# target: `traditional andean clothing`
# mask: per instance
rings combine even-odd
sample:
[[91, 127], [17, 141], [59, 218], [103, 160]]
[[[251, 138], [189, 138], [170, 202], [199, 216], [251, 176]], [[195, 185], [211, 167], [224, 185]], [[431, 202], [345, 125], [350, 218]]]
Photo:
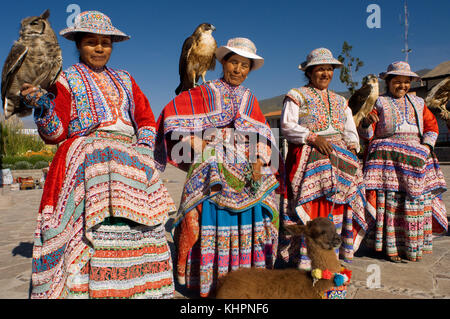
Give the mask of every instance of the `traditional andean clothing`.
[[[62, 72], [57, 82], [49, 91], [56, 97], [41, 117], [35, 115], [35, 120], [40, 134], [46, 143], [59, 145], [48, 174], [39, 211], [34, 243], [31, 298], [171, 298], [174, 291], [171, 256], [165, 235], [164, 223], [168, 220], [168, 213], [176, 210], [175, 204], [161, 181], [153, 159], [153, 151], [155, 139], [155, 124], [153, 114], [147, 99], [129, 74], [106, 67], [96, 71], [81, 62]], [[138, 137], [133, 144], [133, 135]]]
[[[190, 289], [200, 289], [200, 295], [206, 297], [215, 287], [217, 280], [230, 271], [243, 267], [255, 267], [259, 268], [272, 267], [276, 256], [278, 237], [278, 213], [274, 190], [279, 186], [270, 166], [263, 168], [263, 174], [260, 180], [256, 182], [252, 180], [252, 166], [249, 159], [251, 145], [257, 145], [255, 154], [266, 164], [270, 162], [270, 147], [277, 145], [275, 139], [259, 107], [258, 101], [250, 91], [242, 86], [230, 86], [222, 78], [181, 93], [164, 108], [158, 121], [158, 138], [155, 157], [163, 169], [167, 161], [178, 167], [186, 169], [187, 173], [179, 210], [174, 222], [177, 251], [177, 273], [180, 283], [185, 283]], [[176, 158], [178, 137], [171, 141], [175, 134], [184, 133], [187, 137], [196, 134], [202, 139], [204, 133], [217, 128], [215, 135], [221, 137], [208, 144], [203, 155], [187, 167]], [[258, 137], [255, 143], [236, 143], [233, 135], [237, 132]]]
[[[359, 139], [352, 115], [345, 98], [327, 89], [321, 90], [308, 86], [290, 90], [286, 96], [281, 119], [281, 128], [283, 136], [287, 139], [289, 147], [286, 161], [287, 185], [281, 221], [286, 225], [297, 223], [304, 224], [317, 217], [326, 217], [333, 221], [343, 241], [339, 254], [345, 261], [350, 262], [359, 246], [367, 228], [366, 218], [364, 213], [365, 195], [362, 177], [362, 169], [358, 159], [350, 150], [359, 151]], [[282, 233], [280, 241], [280, 255], [286, 262], [291, 263], [302, 269], [310, 269], [310, 262], [304, 242], [297, 246], [289, 235]], [[334, 151], [329, 157], [322, 154], [308, 143], [317, 135], [326, 138], [332, 145]]]
[[367, 201], [367, 209], [371, 216], [376, 216], [375, 220], [370, 221], [371, 232], [367, 238], [367, 243], [377, 251], [385, 250], [387, 256], [401, 256], [413, 261], [421, 259], [424, 253], [432, 253], [432, 242], [433, 234], [442, 234], [447, 232], [448, 224], [445, 207], [441, 195], [446, 189], [446, 183], [433, 149], [439, 133], [436, 118], [426, 106], [423, 99], [409, 93], [402, 98], [395, 98], [388, 94], [379, 97], [372, 113], [379, 117], [379, 121], [366, 128], [360, 126], [359, 130], [361, 137], [370, 140], [364, 167], [364, 180], [366, 185]]

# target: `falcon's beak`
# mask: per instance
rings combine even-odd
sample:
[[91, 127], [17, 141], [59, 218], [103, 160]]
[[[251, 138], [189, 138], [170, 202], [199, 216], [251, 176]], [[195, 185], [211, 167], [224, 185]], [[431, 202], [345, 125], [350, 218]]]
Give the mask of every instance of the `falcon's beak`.
[[211, 30], [213, 31], [217, 30], [216, 29], [214, 25], [211, 25]]

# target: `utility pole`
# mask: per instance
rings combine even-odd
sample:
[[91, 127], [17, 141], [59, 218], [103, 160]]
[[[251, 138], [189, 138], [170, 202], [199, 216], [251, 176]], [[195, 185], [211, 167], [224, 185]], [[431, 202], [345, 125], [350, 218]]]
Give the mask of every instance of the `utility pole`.
[[408, 43], [408, 30], [409, 26], [408, 21], [408, 13], [407, 4], [407, 0], [405, 0], [404, 4], [404, 8], [405, 24], [404, 22], [405, 32], [404, 36], [405, 40], [405, 48], [401, 51], [405, 53], [405, 62], [408, 62], [408, 59], [409, 53], [413, 50], [409, 48]]

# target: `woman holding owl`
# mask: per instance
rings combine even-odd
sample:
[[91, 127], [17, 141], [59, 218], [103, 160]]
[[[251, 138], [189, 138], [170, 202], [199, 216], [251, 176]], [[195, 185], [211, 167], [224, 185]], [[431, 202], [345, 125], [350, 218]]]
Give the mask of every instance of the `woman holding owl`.
[[383, 251], [391, 262], [415, 261], [421, 260], [424, 254], [432, 252], [432, 243], [433, 233], [446, 233], [448, 225], [445, 207], [440, 196], [446, 189], [445, 180], [433, 150], [439, 132], [436, 119], [420, 97], [410, 93], [411, 82], [420, 79], [416, 73], [412, 72], [408, 63], [399, 61], [389, 65], [387, 71], [380, 74], [380, 78], [386, 81], [387, 93], [378, 97], [373, 111], [360, 122], [359, 131], [361, 137], [370, 141], [364, 168], [364, 180], [366, 185], [367, 209], [376, 218], [371, 225], [372, 230], [367, 238], [367, 243], [377, 251]]
[[80, 55], [80, 62], [61, 72], [57, 83], [46, 92], [25, 84], [21, 93], [28, 105], [43, 105], [44, 109], [35, 111], [35, 119], [40, 135], [46, 143], [59, 145], [48, 174], [39, 211], [33, 253], [32, 286], [31, 298], [172, 298], [174, 290], [171, 257], [165, 234], [164, 224], [168, 219], [168, 213], [176, 210], [175, 204], [161, 181], [154, 164], [153, 153], [155, 138], [155, 121], [149, 102], [129, 73], [106, 66], [112, 51], [112, 43], [130, 39], [127, 35], [114, 27], [107, 16], [97, 10], [79, 13], [73, 26], [61, 31], [62, 36], [75, 42]]

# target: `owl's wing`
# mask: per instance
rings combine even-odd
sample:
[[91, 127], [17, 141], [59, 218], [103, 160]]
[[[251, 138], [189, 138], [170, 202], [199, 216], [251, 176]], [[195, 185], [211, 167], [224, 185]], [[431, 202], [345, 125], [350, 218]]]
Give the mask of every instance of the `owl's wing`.
[[352, 95], [349, 100], [348, 103], [349, 106], [352, 111], [352, 114], [355, 115], [359, 112], [361, 108], [364, 104], [369, 96], [371, 92], [372, 87], [368, 85], [364, 85], [366, 86], [363, 86]]
[[2, 98], [3, 101], [5, 99], [6, 93], [11, 83], [13, 77], [12, 76], [20, 66], [21, 66], [28, 51], [28, 48], [21, 43], [15, 42], [8, 55], [5, 61], [2, 72], [2, 80], [1, 84]]

